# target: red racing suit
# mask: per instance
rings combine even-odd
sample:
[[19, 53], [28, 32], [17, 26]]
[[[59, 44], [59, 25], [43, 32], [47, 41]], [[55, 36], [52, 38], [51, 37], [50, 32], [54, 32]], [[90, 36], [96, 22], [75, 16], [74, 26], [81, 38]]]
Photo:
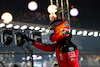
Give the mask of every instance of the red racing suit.
[[51, 52], [55, 52], [56, 50], [56, 55], [59, 67], [79, 67], [78, 62], [78, 50], [77, 46], [76, 46], [71, 42], [72, 43], [68, 45], [66, 41], [65, 41], [57, 44], [59, 44], [55, 49], [55, 45], [58, 43], [52, 44], [46, 44], [36, 41], [34, 41], [33, 45], [37, 48], [41, 50]]

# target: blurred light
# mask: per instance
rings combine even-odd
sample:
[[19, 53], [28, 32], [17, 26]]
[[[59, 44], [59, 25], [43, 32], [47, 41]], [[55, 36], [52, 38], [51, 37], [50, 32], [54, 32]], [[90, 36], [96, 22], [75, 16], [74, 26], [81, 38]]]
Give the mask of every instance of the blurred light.
[[39, 32], [44, 32], [41, 30], [39, 30]]
[[48, 57], [51, 57], [51, 55], [48, 55]]
[[3, 60], [3, 57], [1, 57], [1, 60]]
[[42, 33], [42, 35], [45, 35], [45, 33]]
[[13, 26], [13, 24], [9, 24], [5, 27], [8, 28], [14, 27]]
[[100, 37], [100, 32], [99, 35]]
[[48, 16], [51, 17], [56, 17], [58, 16], [54, 13], [52, 13]]
[[24, 67], [25, 63], [24, 60], [21, 64], [21, 67]]
[[92, 36], [93, 34], [93, 32], [89, 32], [88, 35], [88, 36]]
[[55, 5], [49, 5], [47, 10], [48, 10], [49, 13], [53, 13], [57, 12], [57, 6]]
[[11, 56], [14, 57], [14, 55]]
[[[33, 60], [41, 60], [42, 58], [42, 56], [37, 57], [39, 56], [35, 56], [34, 55]], [[26, 60], [33, 59], [29, 56], [27, 56]], [[22, 57], [22, 60], [25, 60], [25, 57]]]
[[56, 53], [55, 54], [54, 52], [53, 57], [56, 57]]
[[87, 36], [87, 31], [83, 31], [83, 36]]
[[0, 28], [4, 27], [5, 25], [6, 24], [2, 23], [0, 24]]
[[14, 26], [14, 29], [19, 29], [20, 27], [21, 26], [18, 25]]
[[76, 30], [72, 30], [72, 35], [75, 35], [76, 34]]
[[77, 16], [79, 13], [78, 9], [74, 8], [73, 7], [70, 11], [70, 15], [73, 16]]
[[33, 58], [38, 56], [36, 55], [32, 55]]
[[38, 8], [38, 6], [36, 2], [34, 1], [30, 1], [32, 2], [29, 2], [28, 6], [29, 10], [34, 11]]
[[71, 7], [72, 8], [74, 8], [73, 4]]
[[46, 28], [41, 28], [42, 31], [46, 30], [44, 29]]
[[48, 65], [45, 63], [43, 63], [43, 67], [46, 67]]
[[38, 31], [41, 32], [45, 31], [45, 28], [40, 28], [42, 29]]
[[35, 27], [35, 30], [39, 30], [41, 28], [39, 27]]
[[9, 63], [9, 67], [10, 67], [14, 64], [12, 63], [13, 62]]
[[50, 35], [51, 34], [54, 33], [54, 30], [49, 30]]
[[94, 33], [94, 37], [97, 37], [98, 36], [98, 32], [96, 30]]
[[81, 57], [80, 60], [83, 61], [83, 57]]
[[30, 56], [27, 56], [27, 60], [31, 59], [30, 58]]
[[78, 34], [76, 35], [81, 35], [82, 33], [82, 31], [80, 31], [76, 33]]
[[27, 29], [27, 26], [25, 25], [21, 27], [21, 30], [23, 30]]
[[32, 26], [30, 26], [29, 29], [33, 30], [35, 28]]
[[48, 29], [46, 29], [46, 31], [48, 34], [50, 30]]
[[6, 12], [2, 14], [1, 19], [2, 19], [4, 23], [8, 24], [9, 23], [13, 20], [13, 17], [11, 13], [7, 12]]
[[32, 33], [32, 31], [29, 32]]
[[38, 59], [42, 59], [42, 56], [39, 56]]
[[50, 21], [52, 21], [57, 18], [57, 15], [54, 13], [50, 13], [49, 17]]

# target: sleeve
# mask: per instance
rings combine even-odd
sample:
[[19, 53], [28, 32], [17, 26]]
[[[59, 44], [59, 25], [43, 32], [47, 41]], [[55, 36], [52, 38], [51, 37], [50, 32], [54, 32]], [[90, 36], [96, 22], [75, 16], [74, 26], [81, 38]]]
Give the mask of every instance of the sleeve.
[[78, 62], [78, 49], [76, 45], [70, 45], [72, 46], [68, 46], [68, 52], [66, 52], [67, 59], [70, 67], [79, 67]]
[[34, 46], [39, 49], [44, 51], [53, 52], [55, 51], [55, 47], [54, 49], [55, 44], [46, 44], [36, 41], [33, 43], [33, 47]]

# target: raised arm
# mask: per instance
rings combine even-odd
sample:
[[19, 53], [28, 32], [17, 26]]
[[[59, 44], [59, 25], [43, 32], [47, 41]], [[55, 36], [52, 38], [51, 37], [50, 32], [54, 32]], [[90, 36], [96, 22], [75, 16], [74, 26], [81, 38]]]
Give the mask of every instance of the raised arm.
[[45, 51], [54, 52], [55, 50], [54, 46], [56, 45], [54, 44], [46, 44], [36, 41], [34, 41], [33, 46], [34, 46], [39, 49]]

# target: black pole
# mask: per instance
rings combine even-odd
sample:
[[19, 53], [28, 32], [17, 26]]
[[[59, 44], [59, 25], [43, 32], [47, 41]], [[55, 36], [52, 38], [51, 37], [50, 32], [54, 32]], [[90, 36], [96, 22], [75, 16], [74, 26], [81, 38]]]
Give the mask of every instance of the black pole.
[[34, 61], [33, 63], [34, 60], [32, 54], [33, 56], [33, 50], [31, 50], [31, 56], [32, 60], [31, 64], [32, 62], [32, 67], [34, 67]]

